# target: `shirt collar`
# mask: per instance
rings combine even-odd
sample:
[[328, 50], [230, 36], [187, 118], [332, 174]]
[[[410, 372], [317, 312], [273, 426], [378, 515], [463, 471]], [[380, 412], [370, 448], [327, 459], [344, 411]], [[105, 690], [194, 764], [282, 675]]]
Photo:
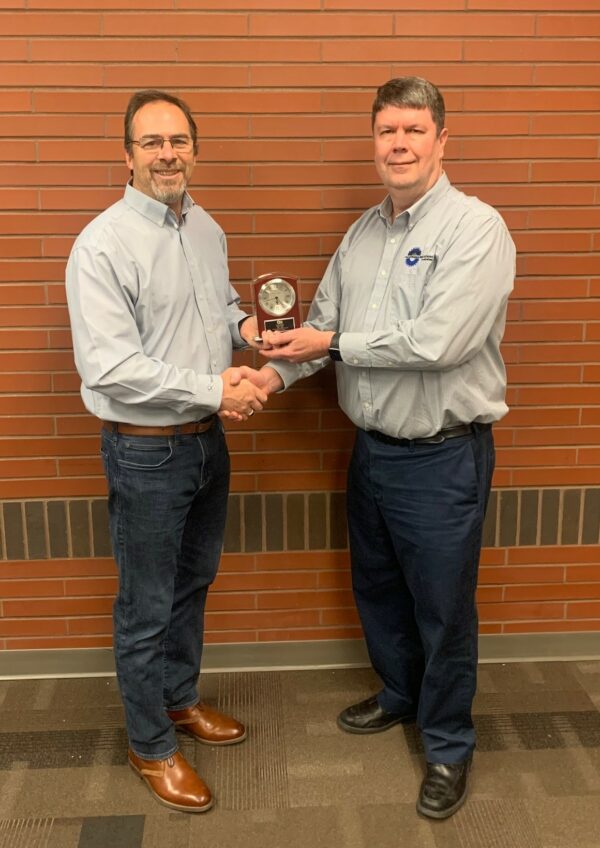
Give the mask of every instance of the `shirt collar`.
[[[134, 188], [130, 181], [125, 188], [124, 200], [126, 204], [159, 226], [164, 226], [167, 221], [168, 215], [171, 210], [166, 204], [154, 199]], [[187, 192], [183, 195], [182, 206], [182, 216], [185, 216], [190, 209], [194, 206], [194, 202]]]
[[[409, 208], [400, 213], [395, 220], [399, 218], [403, 215], [407, 215], [407, 224], [411, 227], [421, 220], [438, 201], [442, 195], [446, 193], [450, 187], [450, 183], [446, 175], [443, 171], [439, 178], [431, 188]], [[393, 212], [393, 207], [391, 197], [387, 195], [378, 208], [378, 213], [386, 222], [390, 222]]]

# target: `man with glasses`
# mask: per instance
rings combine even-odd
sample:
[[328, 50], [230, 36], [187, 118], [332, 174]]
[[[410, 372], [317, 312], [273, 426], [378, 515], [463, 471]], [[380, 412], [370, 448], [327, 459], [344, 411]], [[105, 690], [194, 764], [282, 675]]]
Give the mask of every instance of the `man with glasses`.
[[377, 733], [416, 718], [428, 764], [417, 802], [417, 811], [428, 818], [443, 819], [453, 814], [466, 799], [468, 774], [476, 741], [471, 713], [477, 671], [477, 616], [475, 594], [483, 521], [495, 461], [491, 424], [505, 414], [506, 377], [500, 347], [515, 270], [515, 248], [504, 222], [495, 209], [453, 188], [442, 168], [447, 135], [444, 101], [438, 89], [423, 78], [407, 77], [391, 80], [379, 88], [371, 110], [375, 167], [387, 192], [383, 202], [366, 211], [347, 231], [319, 286], [305, 327], [290, 332], [264, 332], [264, 355], [274, 361], [263, 369], [269, 376], [268, 390], [277, 390], [335, 360], [339, 404], [358, 428], [348, 476], [347, 503], [353, 588], [372, 664], [383, 684], [380, 692], [344, 709], [337, 718], [340, 729], [355, 734]]
[[247, 734], [242, 724], [200, 702], [196, 691], [202, 650], [204, 609], [208, 587], [215, 578], [222, 548], [229, 486], [229, 459], [220, 416], [243, 421], [261, 409], [266, 397], [252, 368], [231, 368], [231, 350], [251, 344], [257, 332], [256, 320], [239, 309], [239, 298], [229, 282], [225, 236], [219, 226], [186, 192], [197, 154], [197, 127], [186, 103], [164, 91], [144, 90], [131, 97], [125, 117], [125, 158], [132, 175], [123, 198], [97, 217], [79, 234], [67, 265], [67, 291], [77, 369], [81, 377], [83, 403], [102, 423], [102, 455], [108, 484], [111, 537], [120, 581], [114, 608], [114, 651], [129, 740], [128, 762], [160, 802], [179, 811], [202, 812], [212, 807], [211, 791], [178, 751], [175, 730], [184, 731], [200, 742], [223, 746], [241, 742]]

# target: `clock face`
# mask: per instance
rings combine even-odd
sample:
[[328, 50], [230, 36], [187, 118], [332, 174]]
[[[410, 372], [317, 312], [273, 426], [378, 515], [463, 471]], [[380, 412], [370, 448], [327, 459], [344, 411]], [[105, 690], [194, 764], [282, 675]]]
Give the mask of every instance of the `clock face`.
[[287, 314], [295, 304], [296, 298], [295, 290], [286, 280], [279, 278], [274, 278], [262, 285], [258, 293], [258, 301], [261, 307], [267, 314], [275, 316], [281, 316]]

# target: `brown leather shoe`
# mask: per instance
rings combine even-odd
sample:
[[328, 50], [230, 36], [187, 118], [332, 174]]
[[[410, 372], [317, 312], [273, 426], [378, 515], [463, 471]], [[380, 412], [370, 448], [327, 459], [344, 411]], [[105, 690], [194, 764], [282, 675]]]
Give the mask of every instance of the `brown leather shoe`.
[[131, 767], [147, 785], [153, 795], [160, 803], [177, 810], [193, 813], [200, 813], [208, 810], [214, 805], [210, 790], [181, 754], [177, 751], [169, 758], [162, 760], [145, 760], [138, 757], [130, 748], [128, 754], [128, 760]]
[[194, 706], [179, 710], [168, 710], [167, 714], [175, 725], [177, 730], [187, 733], [199, 742], [214, 745], [229, 745], [239, 743], [246, 738], [246, 729], [242, 724], [231, 717], [225, 715], [205, 705], [200, 702]]

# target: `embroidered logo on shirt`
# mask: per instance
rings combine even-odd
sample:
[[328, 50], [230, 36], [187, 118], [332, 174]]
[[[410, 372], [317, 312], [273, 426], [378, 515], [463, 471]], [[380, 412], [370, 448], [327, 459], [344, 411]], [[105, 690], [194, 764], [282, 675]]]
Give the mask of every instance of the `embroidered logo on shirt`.
[[415, 247], [409, 250], [405, 258], [405, 264], [410, 267], [415, 266], [420, 260], [425, 261], [433, 261], [435, 257], [431, 255], [422, 254], [421, 248]]

